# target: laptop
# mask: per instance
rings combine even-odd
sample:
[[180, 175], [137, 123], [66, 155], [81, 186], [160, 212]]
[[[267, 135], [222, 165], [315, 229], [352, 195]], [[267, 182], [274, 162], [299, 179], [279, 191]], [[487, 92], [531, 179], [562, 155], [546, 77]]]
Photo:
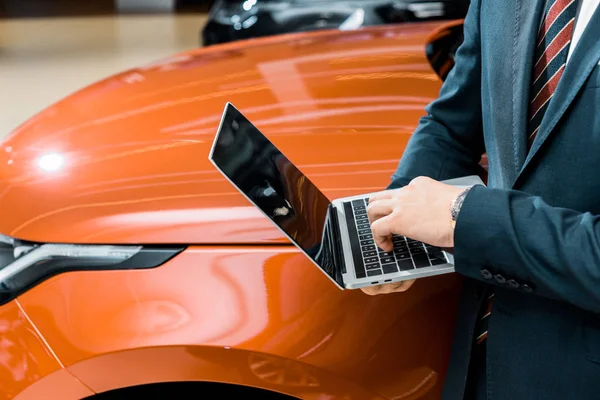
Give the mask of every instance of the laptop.
[[[452, 255], [439, 248], [401, 236], [393, 236], [394, 249], [390, 252], [384, 252], [375, 245], [367, 215], [369, 194], [330, 200], [265, 136], [231, 104], [227, 102], [208, 160], [253, 204], [340, 289], [354, 289], [387, 283], [445, 274], [454, 272]], [[472, 176], [445, 182], [459, 186], [469, 186], [483, 183], [479, 177]]]

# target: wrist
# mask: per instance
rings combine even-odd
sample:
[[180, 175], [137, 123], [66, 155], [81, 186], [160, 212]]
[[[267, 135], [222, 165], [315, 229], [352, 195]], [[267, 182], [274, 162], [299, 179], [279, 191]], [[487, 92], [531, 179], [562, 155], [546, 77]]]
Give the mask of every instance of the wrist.
[[472, 185], [461, 192], [457, 196], [452, 202], [450, 206], [451, 225], [453, 230], [454, 230], [461, 209], [468, 192], [472, 189]]

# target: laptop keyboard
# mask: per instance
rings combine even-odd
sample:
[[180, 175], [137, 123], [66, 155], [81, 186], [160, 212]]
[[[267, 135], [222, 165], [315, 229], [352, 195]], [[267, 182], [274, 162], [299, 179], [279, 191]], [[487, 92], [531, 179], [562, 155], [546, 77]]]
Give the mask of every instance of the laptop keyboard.
[[365, 198], [344, 203], [344, 208], [350, 239], [353, 258], [358, 278], [375, 276], [402, 271], [407, 271], [439, 265], [448, 263], [443, 251], [439, 248], [422, 243], [403, 236], [393, 235], [394, 249], [390, 252], [384, 252], [375, 245], [366, 209], [369, 200]]

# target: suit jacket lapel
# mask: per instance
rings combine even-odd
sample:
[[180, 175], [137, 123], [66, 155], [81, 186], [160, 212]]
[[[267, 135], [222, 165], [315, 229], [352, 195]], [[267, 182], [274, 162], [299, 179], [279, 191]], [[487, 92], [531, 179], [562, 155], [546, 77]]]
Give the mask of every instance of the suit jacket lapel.
[[558, 85], [555, 93], [549, 104], [548, 109], [535, 139], [519, 175], [522, 175], [525, 169], [530, 165], [532, 160], [536, 155], [544, 142], [548, 140], [557, 124], [564, 115], [587, 79], [600, 60], [600, 15], [600, 7], [598, 7], [595, 12], [575, 49], [574, 50]]
[[526, 159], [527, 151], [527, 135], [529, 104], [533, 66], [533, 61], [538, 32], [545, 3], [545, 0], [517, 0], [514, 33], [513, 47], [512, 74], [513, 78], [512, 83], [513, 110], [512, 142], [514, 165], [513, 183]]

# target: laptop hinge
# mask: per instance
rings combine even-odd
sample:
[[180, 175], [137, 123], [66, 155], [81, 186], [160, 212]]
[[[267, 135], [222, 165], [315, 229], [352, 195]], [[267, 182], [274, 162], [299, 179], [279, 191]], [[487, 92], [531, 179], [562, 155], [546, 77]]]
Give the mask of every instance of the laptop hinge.
[[340, 231], [339, 226], [340, 228], [337, 209], [330, 203], [328, 211], [330, 218], [327, 218], [328, 223], [330, 224], [329, 235], [333, 255], [333, 259], [335, 267], [335, 280], [343, 287], [345, 286], [343, 282], [342, 273], [346, 273], [346, 265], [343, 252], [343, 248]]

